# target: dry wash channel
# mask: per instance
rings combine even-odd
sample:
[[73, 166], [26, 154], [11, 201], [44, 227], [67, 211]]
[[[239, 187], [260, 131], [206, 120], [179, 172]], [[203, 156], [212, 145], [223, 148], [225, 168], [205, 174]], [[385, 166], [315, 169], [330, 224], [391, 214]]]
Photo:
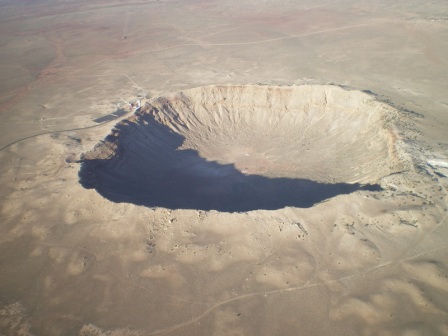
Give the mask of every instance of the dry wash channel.
[[154, 98], [131, 117], [118, 123], [107, 138], [84, 156], [79, 179], [85, 188], [94, 188], [107, 199], [116, 202], [126, 202], [153, 207], [164, 207], [174, 209], [193, 209], [237, 212], [261, 209], [278, 209], [286, 206], [307, 207], [340, 194], [345, 194], [360, 190], [378, 190], [380, 178], [402, 169], [403, 162], [397, 150], [396, 135], [392, 122], [397, 111], [363, 92], [346, 90], [335, 86], [304, 86], [282, 87], [254, 86], [211, 86], [197, 88]]

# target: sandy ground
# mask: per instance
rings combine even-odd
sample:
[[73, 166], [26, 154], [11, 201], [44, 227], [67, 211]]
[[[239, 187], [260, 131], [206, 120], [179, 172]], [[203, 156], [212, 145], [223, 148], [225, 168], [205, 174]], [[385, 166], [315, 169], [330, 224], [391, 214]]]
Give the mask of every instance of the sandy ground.
[[[448, 214], [447, 210], [448, 166], [448, 7], [445, 1], [156, 1], [21, 1], [0, 1], [0, 197], [0, 335], [448, 335]], [[362, 190], [330, 198], [311, 207], [286, 206], [277, 209], [236, 212], [118, 203], [80, 184], [80, 159], [109, 134], [118, 120], [131, 117], [132, 113], [100, 123], [93, 121], [126, 106], [125, 102], [140, 97], [154, 105], [158, 96], [171, 97], [173, 93], [210, 85], [241, 86], [258, 83], [263, 88], [296, 88], [324, 85], [330, 91], [356, 92], [359, 104], [379, 104], [396, 117], [389, 121], [395, 136], [383, 136], [384, 123], [370, 123], [362, 118], [341, 130], [349, 150], [328, 151], [341, 137], [328, 139], [311, 117], [309, 132], [294, 134], [294, 121], [282, 141], [280, 129], [272, 142], [255, 137], [256, 129], [246, 129], [241, 138], [206, 137], [209, 124], [203, 122], [204, 137], [186, 131], [182, 149], [196, 150], [202, 158], [232, 167], [242, 173], [274, 178], [305, 178], [324, 183], [379, 183], [383, 191]], [[306, 164], [294, 168], [293, 144], [304, 139], [309, 143]], [[326, 131], [337, 119], [325, 119]], [[347, 133], [354, 135], [350, 147]]]

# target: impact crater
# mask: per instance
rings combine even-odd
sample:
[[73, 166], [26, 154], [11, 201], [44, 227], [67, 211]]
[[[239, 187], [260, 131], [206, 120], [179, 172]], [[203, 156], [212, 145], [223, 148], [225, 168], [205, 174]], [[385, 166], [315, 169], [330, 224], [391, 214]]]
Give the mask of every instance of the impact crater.
[[134, 115], [118, 123], [105, 140], [83, 155], [83, 162], [79, 174], [81, 184], [87, 188], [94, 188], [102, 195], [113, 202], [127, 202], [150, 207], [164, 207], [172, 209], [190, 209], [238, 212], [262, 209], [273, 210], [288, 206], [306, 208], [335, 196], [361, 190], [380, 190], [380, 178], [403, 170], [409, 162], [399, 145], [395, 122], [398, 118], [398, 111], [367, 93], [329, 85], [311, 85], [280, 87], [252, 85], [201, 87], [158, 97], [146, 102]]

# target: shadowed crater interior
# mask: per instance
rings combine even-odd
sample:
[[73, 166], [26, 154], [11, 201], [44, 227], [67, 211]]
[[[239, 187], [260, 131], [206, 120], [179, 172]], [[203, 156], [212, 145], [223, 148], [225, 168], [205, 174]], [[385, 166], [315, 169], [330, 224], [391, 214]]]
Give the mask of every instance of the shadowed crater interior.
[[378, 179], [397, 170], [400, 163], [394, 149], [394, 133], [389, 124], [392, 108], [359, 91], [349, 91], [333, 86], [268, 87], [264, 86], [212, 86], [188, 90], [153, 99], [131, 117], [117, 124], [106, 139], [84, 154], [79, 175], [81, 184], [86, 188], [94, 188], [104, 197], [114, 202], [126, 202], [144, 206], [177, 209], [216, 210], [226, 212], [240, 212], [261, 209], [273, 210], [288, 206], [299, 207], [310, 207], [331, 197], [360, 190], [380, 190]]

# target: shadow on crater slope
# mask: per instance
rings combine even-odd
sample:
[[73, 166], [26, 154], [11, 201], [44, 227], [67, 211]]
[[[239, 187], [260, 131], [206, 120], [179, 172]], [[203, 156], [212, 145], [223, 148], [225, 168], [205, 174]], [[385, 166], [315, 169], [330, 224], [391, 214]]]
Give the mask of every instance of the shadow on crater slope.
[[180, 148], [186, 138], [158, 121], [149, 113], [142, 113], [138, 118], [121, 122], [105, 140], [93, 150], [94, 155], [85, 155], [79, 174], [81, 184], [86, 188], [94, 188], [104, 197], [114, 202], [126, 202], [149, 207], [162, 207], [173, 209], [217, 210], [223, 212], [242, 212], [260, 209], [271, 210], [278, 209], [288, 206], [306, 208], [340, 194], [347, 194], [359, 190], [380, 190], [379, 185], [369, 185], [338, 183], [334, 184], [320, 183], [305, 179], [281, 178], [270, 178], [258, 175], [250, 175], [242, 173], [232, 164], [222, 164], [202, 158], [196, 150]]

